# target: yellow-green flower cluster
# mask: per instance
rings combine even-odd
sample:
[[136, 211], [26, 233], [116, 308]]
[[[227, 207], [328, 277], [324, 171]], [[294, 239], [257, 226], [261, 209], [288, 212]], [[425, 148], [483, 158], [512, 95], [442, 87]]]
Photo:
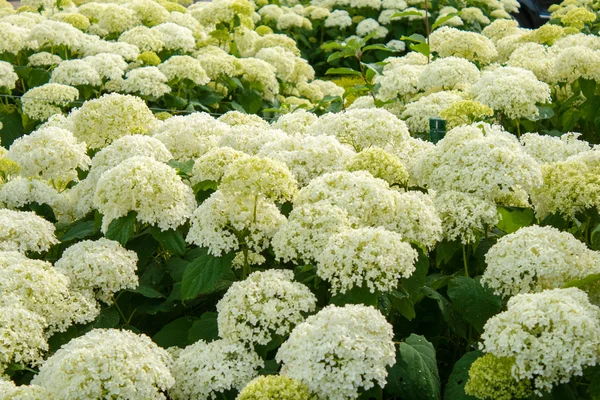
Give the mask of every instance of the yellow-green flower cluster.
[[306, 385], [296, 380], [285, 376], [273, 375], [271, 376], [261, 376], [249, 382], [246, 386], [240, 393], [236, 400], [261, 400], [265, 399], [274, 400], [315, 400], [316, 396], [311, 393]]
[[511, 372], [515, 362], [513, 357], [498, 357], [492, 354], [487, 354], [474, 361], [469, 370], [469, 379], [466, 384], [464, 389], [466, 393], [479, 399], [486, 400], [514, 400], [527, 398], [533, 394], [532, 385], [528, 379], [518, 380], [514, 378]]

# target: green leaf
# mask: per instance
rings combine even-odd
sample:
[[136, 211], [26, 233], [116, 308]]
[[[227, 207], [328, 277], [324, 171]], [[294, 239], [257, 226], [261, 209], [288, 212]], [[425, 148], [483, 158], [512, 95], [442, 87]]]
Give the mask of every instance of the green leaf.
[[416, 312], [414, 308], [414, 303], [412, 299], [407, 294], [404, 296], [399, 295], [400, 291], [393, 291], [392, 294], [392, 299], [391, 299], [393, 307], [405, 318], [410, 321], [416, 317]]
[[552, 118], [554, 115], [555, 114], [553, 109], [549, 107], [543, 106], [538, 106], [539, 116], [538, 118], [542, 120], [544, 120]]
[[462, 247], [459, 241], [441, 241], [437, 246], [435, 250], [436, 252], [436, 266], [439, 267], [440, 265], [447, 264], [458, 250]]
[[186, 250], [186, 243], [181, 232], [172, 229], [164, 231], [157, 227], [152, 226], [150, 230], [152, 237], [159, 242], [162, 247], [172, 255], [183, 255]]
[[218, 339], [218, 329], [217, 318], [218, 314], [214, 312], [205, 312], [199, 320], [195, 321], [191, 327], [188, 332], [188, 340], [190, 344], [202, 340], [209, 342]]
[[105, 237], [112, 240], [116, 240], [124, 246], [126, 245], [128, 241], [133, 235], [136, 222], [136, 218], [137, 212], [131, 211], [126, 216], [118, 218], [112, 221], [111, 222], [105, 234]]
[[104, 328], [108, 329], [111, 328], [115, 328], [119, 324], [120, 320], [120, 316], [118, 311], [114, 307], [110, 307], [102, 310], [98, 316], [92, 324], [92, 328]]
[[163, 96], [165, 106], [170, 109], [182, 110], [183, 109], [187, 106], [187, 100], [184, 98], [168, 93]]
[[409, 47], [413, 50], [422, 54], [428, 58], [430, 58], [429, 57], [431, 53], [429, 45], [426, 44], [428, 43], [420, 43], [416, 44], [412, 43]]
[[334, 304], [338, 306], [343, 306], [347, 304], [358, 304], [371, 305], [375, 306], [377, 304], [378, 294], [377, 292], [371, 293], [368, 288], [364, 287], [354, 287], [343, 294], [338, 294], [334, 296], [330, 299], [330, 304]]
[[584, 288], [584, 287], [600, 281], [600, 273], [595, 273], [597, 274], [593, 274], [589, 275], [582, 279], [571, 280], [565, 283], [563, 287], [564, 288], [575, 287], [580, 288]]
[[393, 51], [393, 50], [382, 44], [374, 44], [366, 46], [362, 49], [363, 53], [366, 51], [373, 50], [385, 51], [389, 52]]
[[588, 100], [592, 99], [595, 95], [596, 85], [596, 81], [587, 79], [579, 78], [579, 85], [583, 94], [586, 98]]
[[0, 107], [0, 122], [3, 126], [0, 130], [0, 142], [3, 147], [8, 148], [18, 138], [25, 134], [25, 130], [23, 125], [23, 121], [20, 114], [17, 112], [15, 107]]
[[491, 290], [482, 286], [479, 277], [474, 279], [464, 276], [456, 276], [448, 283], [448, 295], [458, 313], [462, 315], [466, 321], [470, 323], [479, 333], [483, 333], [483, 326], [488, 319], [499, 312], [503, 306], [501, 298], [493, 294]]
[[198, 318], [189, 316], [185, 316], [177, 319], [164, 326], [161, 330], [154, 335], [152, 339], [155, 343], [164, 348], [174, 347], [172, 346], [184, 347], [190, 344], [188, 337], [188, 332]]
[[279, 372], [280, 367], [278, 362], [275, 360], [266, 360], [265, 363], [265, 367], [259, 370], [259, 374], [262, 375], [277, 375]]
[[391, 19], [404, 17], [411, 16], [419, 16], [423, 17], [423, 15], [421, 12], [415, 11], [404, 11], [402, 12], [395, 13], [389, 18]]
[[466, 338], [466, 334], [467, 328], [466, 323], [462, 317], [457, 312], [452, 304], [442, 294], [426, 286], [422, 290], [425, 295], [431, 299], [437, 302], [442, 317], [452, 331], [461, 337]]
[[535, 220], [534, 210], [527, 208], [507, 207], [501, 206], [497, 208], [502, 217], [497, 226], [500, 229], [508, 234], [512, 233], [523, 227], [530, 226]]
[[68, 229], [63, 235], [59, 237], [59, 240], [64, 243], [76, 239], [82, 239], [87, 238], [93, 235], [97, 232], [95, 225], [95, 221], [91, 221], [78, 221], [72, 224]]
[[588, 388], [588, 392], [592, 400], [600, 400], [600, 366], [597, 365], [592, 367], [588, 367], [584, 372], [584, 376], [590, 381], [590, 385]]
[[350, 68], [342, 67], [338, 68], [330, 68], [326, 71], [326, 75], [352, 75], [361, 76], [361, 73]]
[[426, 39], [425, 36], [422, 35], [417, 33], [415, 33], [408, 36], [403, 36], [399, 39], [405, 41], [409, 41], [417, 43], [426, 43]]
[[472, 351], [463, 355], [454, 365], [451, 375], [449, 376], [444, 395], [444, 400], [477, 400], [477, 398], [466, 394], [464, 391], [464, 387], [469, 378], [468, 372], [472, 364], [475, 360], [484, 354], [480, 351]]
[[133, 290], [129, 290], [132, 292], [140, 294], [147, 298], [165, 298], [165, 296], [159, 291], [151, 286], [147, 284], [140, 284], [138, 287]]
[[254, 114], [259, 111], [262, 104], [263, 99], [261, 94], [254, 90], [248, 90], [237, 96], [238, 103], [242, 106], [246, 113], [250, 114]]
[[50, 80], [51, 75], [48, 71], [39, 68], [35, 68], [30, 71], [27, 81], [27, 84], [30, 89], [45, 84]]
[[458, 13], [451, 13], [444, 16], [440, 17], [439, 17], [431, 27], [430, 31], [432, 32], [438, 27], [447, 21], [459, 15]]
[[401, 284], [408, 294], [412, 300], [415, 300], [421, 292], [421, 289], [424, 287], [429, 268], [429, 258], [425, 252], [421, 249], [417, 249], [418, 254], [418, 258], [415, 264], [415, 270], [411, 276], [407, 279], [402, 279]]
[[388, 383], [385, 389], [387, 393], [405, 400], [432, 400], [441, 399], [440, 379], [437, 367], [436, 356], [434, 346], [421, 335], [411, 334], [407, 339], [398, 346], [396, 357], [396, 364], [389, 369]]
[[229, 253], [222, 257], [217, 257], [207, 254], [200, 256], [190, 263], [184, 272], [182, 282], [182, 300], [194, 299], [199, 295], [211, 293], [215, 290], [217, 282], [229, 272], [231, 268], [234, 253]]
[[181, 282], [185, 270], [189, 264], [189, 262], [178, 257], [171, 257], [165, 262], [165, 267], [171, 276], [174, 282]]

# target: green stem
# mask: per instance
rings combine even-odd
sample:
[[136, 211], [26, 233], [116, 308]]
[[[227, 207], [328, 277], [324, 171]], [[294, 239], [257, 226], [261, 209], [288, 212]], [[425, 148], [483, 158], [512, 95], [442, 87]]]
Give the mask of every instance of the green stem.
[[517, 137], [520, 139], [521, 134], [520, 129], [520, 119], [518, 119], [516, 120], [517, 124]]
[[465, 274], [466, 277], [469, 277], [468, 263], [467, 256], [466, 245], [463, 244], [462, 247], [462, 251], [463, 259]]
[[248, 247], [244, 244], [242, 251], [243, 251], [244, 261], [242, 272], [242, 279], [246, 279], [247, 277], [250, 273], [249, 256], [249, 252]]
[[584, 231], [584, 240], [586, 244], [587, 244], [589, 248], [591, 245], [590, 230], [590, 224], [591, 220], [590, 217], [587, 217], [585, 226]]

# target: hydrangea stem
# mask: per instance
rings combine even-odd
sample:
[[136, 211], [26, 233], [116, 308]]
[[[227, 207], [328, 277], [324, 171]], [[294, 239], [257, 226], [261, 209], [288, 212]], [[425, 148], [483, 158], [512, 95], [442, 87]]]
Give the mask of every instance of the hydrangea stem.
[[467, 256], [467, 246], [463, 244], [462, 247], [463, 262], [464, 266], [465, 274], [466, 277], [469, 277], [468, 263]]

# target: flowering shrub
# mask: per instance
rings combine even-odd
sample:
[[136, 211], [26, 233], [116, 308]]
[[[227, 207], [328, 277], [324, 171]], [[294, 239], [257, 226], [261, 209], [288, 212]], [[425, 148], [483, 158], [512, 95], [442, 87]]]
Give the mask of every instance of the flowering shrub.
[[[568, 0], [551, 8], [551, 22], [535, 30], [522, 29], [508, 16], [519, 8], [514, 0], [427, 1], [423, 0], [314, 0], [310, 2], [227, 0], [191, 4], [169, 0], [83, 1], [25, 0], [18, 10], [0, 1], [0, 399], [315, 399], [439, 400], [536, 398], [595, 399], [600, 391], [600, 158], [599, 154], [600, 56], [596, 3]], [[439, 140], [428, 136], [431, 118], [444, 118], [448, 132]]]

